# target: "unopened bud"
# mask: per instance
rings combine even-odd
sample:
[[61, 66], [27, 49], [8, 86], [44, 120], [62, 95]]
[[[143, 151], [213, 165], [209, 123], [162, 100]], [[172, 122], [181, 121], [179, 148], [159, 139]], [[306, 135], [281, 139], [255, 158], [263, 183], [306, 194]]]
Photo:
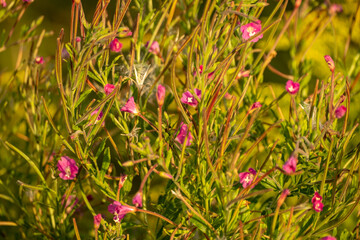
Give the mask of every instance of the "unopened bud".
[[327, 64], [328, 64], [329, 68], [331, 71], [332, 72], [334, 72], [335, 66], [335, 64], [333, 60], [329, 55], [325, 55], [324, 57]]
[[128, 161], [123, 163], [122, 162], [122, 166], [127, 167], [133, 166], [134, 165], [133, 161]]
[[159, 176], [160, 176], [164, 178], [171, 179], [173, 179], [173, 176], [167, 173], [160, 171], [158, 172]]
[[284, 190], [283, 190], [282, 194], [281, 194], [279, 199], [277, 203], [278, 207], [280, 207], [284, 202], [286, 198], [290, 193], [291, 192], [287, 189], [286, 189]]

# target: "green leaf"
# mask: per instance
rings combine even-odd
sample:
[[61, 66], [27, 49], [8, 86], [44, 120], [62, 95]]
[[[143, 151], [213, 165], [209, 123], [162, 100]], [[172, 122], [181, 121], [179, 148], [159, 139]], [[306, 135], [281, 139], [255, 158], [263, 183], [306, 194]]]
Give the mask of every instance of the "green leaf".
[[110, 165], [111, 159], [110, 149], [111, 148], [107, 147], [104, 152], [103, 162], [102, 163], [102, 167], [100, 173], [100, 178], [99, 176], [100, 181], [103, 181], [104, 179], [105, 174], [107, 171]]
[[92, 92], [92, 89], [91, 88], [83, 92], [80, 96], [78, 100], [75, 104], [75, 109], [77, 108], [79, 104], [83, 102], [86, 98], [88, 94]]
[[195, 215], [190, 218], [190, 222], [194, 224], [200, 231], [204, 233], [208, 232], [208, 228], [209, 229], [207, 225], [206, 224], [202, 222], [202, 220]]
[[46, 183], [45, 179], [39, 169], [33, 161], [24, 153], [19, 149], [14, 146], [8, 142], [6, 140], [5, 144], [20, 155], [26, 160], [35, 171], [40, 178], [42, 182], [46, 185]]

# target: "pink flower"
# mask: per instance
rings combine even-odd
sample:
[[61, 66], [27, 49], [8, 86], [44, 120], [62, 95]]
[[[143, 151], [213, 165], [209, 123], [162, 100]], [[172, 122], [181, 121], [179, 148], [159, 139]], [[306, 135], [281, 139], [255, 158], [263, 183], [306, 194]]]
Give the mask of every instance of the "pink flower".
[[[198, 102], [194, 96], [188, 91], [187, 91], [183, 93], [181, 100], [182, 103], [187, 104], [191, 106], [196, 107], [198, 104]], [[197, 89], [194, 89], [195, 94], [197, 95], [200, 100], [201, 97], [201, 90]]]
[[109, 46], [110, 50], [114, 52], [120, 52], [122, 48], [123, 44], [122, 46], [122, 43], [116, 38], [112, 40]]
[[157, 100], [159, 106], [162, 106], [164, 102], [165, 94], [165, 87], [160, 84], [159, 83], [156, 96]]
[[[103, 112], [101, 111], [97, 117], [95, 121], [95, 125], [98, 121], [100, 121], [103, 116]], [[99, 109], [94, 110], [91, 114], [91, 116], [94, 116], [95, 114], [95, 117], [98, 113]], [[105, 122], [104, 123], [103, 121], [102, 126], [105, 126]]]
[[4, 0], [0, 0], [0, 5], [1, 3], [2, 7], [6, 7], [7, 5], [6, 1]]
[[256, 102], [251, 105], [253, 106], [251, 106], [249, 111], [259, 108], [263, 107], [262, 106], [260, 102]]
[[318, 201], [320, 201], [321, 203], [322, 199], [322, 198], [318, 192], [315, 192], [313, 197], [311, 201], [313, 204]]
[[44, 62], [43, 57], [38, 56], [38, 57], [35, 58], [35, 63], [38, 64], [43, 64]]
[[191, 144], [191, 142], [193, 138], [190, 132], [189, 130], [188, 132], [188, 128], [187, 125], [182, 122], [180, 127], [180, 131], [175, 140], [181, 144], [183, 144], [185, 140], [185, 139], [187, 135], [187, 139], [186, 146], [190, 146]]
[[106, 95], [109, 95], [114, 89], [116, 87], [112, 84], [106, 84], [104, 87], [104, 91]]
[[66, 200], [65, 202], [66, 194], [64, 194], [61, 199], [61, 205], [65, 205], [64, 207], [66, 211], [66, 213], [72, 212], [71, 211], [76, 205], [79, 201], [79, 199], [74, 195], [69, 195], [69, 196]]
[[127, 102], [120, 110], [124, 112], [127, 112], [132, 113], [136, 115], [140, 114], [139, 113], [139, 111], [134, 101], [134, 98], [132, 97], [130, 97]]
[[57, 167], [60, 172], [59, 176], [64, 180], [73, 180], [78, 172], [78, 166], [77, 166], [75, 161], [72, 159], [66, 156], [63, 156], [58, 162]]
[[[198, 70], [199, 74], [202, 74], [203, 70], [203, 65], [200, 65]], [[194, 76], [196, 76], [197, 72], [195, 70], [194, 72]]]
[[94, 226], [96, 230], [99, 229], [102, 218], [101, 214], [98, 214], [94, 216]]
[[[148, 51], [151, 53], [155, 54], [153, 55], [158, 55], [160, 54], [160, 50], [159, 43], [157, 41], [153, 41]], [[148, 47], [149, 43], [148, 41], [145, 46]]]
[[79, 201], [77, 197], [74, 195], [69, 195], [67, 199], [66, 200], [65, 202], [66, 195], [65, 193], [62, 197], [62, 199], [61, 204], [64, 205], [65, 212], [68, 214], [72, 211], [78, 202]]
[[344, 106], [339, 106], [335, 111], [335, 117], [339, 119], [340, 118], [342, 118], [345, 114], [347, 110], [348, 109]]
[[292, 80], [288, 80], [290, 81], [287, 81], [286, 86], [286, 91], [292, 95], [296, 94], [299, 90], [299, 86], [300, 84], [296, 82], [293, 82]]
[[76, 42], [81, 42], [81, 37], [76, 37], [75, 41], [76, 39]]
[[256, 174], [256, 172], [253, 168], [249, 168], [249, 172], [243, 172], [239, 173], [240, 183], [242, 184], [243, 188], [245, 188], [249, 186], [253, 181]]
[[284, 170], [286, 174], [291, 174], [295, 172], [296, 172], [297, 159], [293, 156], [291, 156], [285, 163], [283, 166], [283, 170]]
[[329, 11], [331, 15], [335, 14], [339, 12], [342, 12], [343, 10], [342, 6], [339, 4], [331, 4], [330, 9], [329, 7]]
[[334, 237], [331, 236], [327, 236], [320, 239], [321, 240], [338, 240]]
[[70, 58], [70, 56], [66, 48], [67, 47], [63, 47], [61, 55], [62, 59], [62, 60], [66, 60]]
[[210, 79], [210, 80], [214, 78], [215, 74], [214, 70], [213, 72], [209, 73], [208, 75], [208, 79]]
[[132, 202], [135, 206], [136, 207], [140, 207], [141, 209], [142, 205], [142, 193], [140, 190], [139, 193], [138, 191], [134, 197], [133, 196]]
[[232, 99], [232, 95], [227, 92], [226, 91], [225, 96], [224, 94], [225, 99], [230, 100]]
[[135, 212], [137, 210], [133, 207], [124, 205], [123, 206], [120, 202], [114, 201], [112, 205], [111, 203], [108, 207], [108, 211], [113, 214], [114, 214], [114, 218], [113, 219], [115, 222], [119, 222], [124, 218], [126, 214], [131, 212]]
[[320, 201], [315, 201], [313, 204], [313, 209], [317, 212], [321, 212], [322, 211], [324, 206], [322, 202]]
[[329, 69], [332, 71], [330, 72], [334, 72], [335, 66], [335, 64], [333, 60], [329, 55], [325, 55], [324, 58], [329, 67]]
[[[261, 31], [261, 21], [259, 20], [260, 21], [252, 22], [251, 23], [241, 26], [241, 28], [240, 29], [242, 33], [242, 37], [245, 41], [247, 40]], [[255, 38], [250, 41], [252, 42], [256, 42], [263, 37], [263, 34], [261, 34]]]

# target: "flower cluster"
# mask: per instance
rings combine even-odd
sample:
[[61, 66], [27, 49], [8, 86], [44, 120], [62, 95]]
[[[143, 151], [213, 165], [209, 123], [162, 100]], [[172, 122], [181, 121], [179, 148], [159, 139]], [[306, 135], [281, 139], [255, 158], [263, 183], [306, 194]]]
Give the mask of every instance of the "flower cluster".
[[322, 211], [324, 206], [322, 202], [322, 198], [318, 192], [315, 192], [315, 193], [311, 201], [313, 205], [313, 209], [317, 212], [321, 212]]

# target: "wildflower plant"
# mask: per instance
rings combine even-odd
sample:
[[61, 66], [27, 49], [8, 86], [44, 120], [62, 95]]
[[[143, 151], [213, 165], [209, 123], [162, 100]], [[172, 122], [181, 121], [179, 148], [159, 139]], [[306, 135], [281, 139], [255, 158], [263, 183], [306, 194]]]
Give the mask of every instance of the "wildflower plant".
[[[24, 12], [36, 1], [8, 1], [0, 1], [0, 21], [13, 21], [12, 29], [4, 30], [0, 40], [0, 54], [15, 46], [19, 49], [16, 62], [9, 74], [0, 69], [0, 79], [9, 78], [7, 84], [1, 83], [0, 95], [1, 127], [1, 155], [4, 160], [0, 175], [0, 222], [0, 235], [10, 239], [89, 239], [359, 239], [359, 221], [357, 217], [360, 199], [359, 178], [360, 154], [357, 99], [359, 94], [359, 54], [355, 55], [354, 46], [360, 42], [352, 36], [353, 27], [360, 21], [352, 17], [346, 41], [334, 41], [325, 37], [328, 48], [316, 48], [321, 35], [342, 34], [336, 31], [343, 14], [355, 16], [350, 2], [344, 8], [329, 1], [320, 5], [292, 1], [144, 1], [140, 0], [110, 1], [99, 0], [92, 16], [86, 14], [87, 2], [79, 0], [72, 1], [70, 26], [54, 34], [56, 45], [53, 56], [44, 55], [40, 48], [52, 35], [40, 27], [42, 18], [22, 27], [17, 40], [13, 34]], [[286, 52], [286, 63], [280, 58], [281, 52]], [[341, 43], [336, 51], [331, 45]], [[287, 66], [279, 70], [279, 63]], [[22, 49], [30, 49], [25, 55]]]

